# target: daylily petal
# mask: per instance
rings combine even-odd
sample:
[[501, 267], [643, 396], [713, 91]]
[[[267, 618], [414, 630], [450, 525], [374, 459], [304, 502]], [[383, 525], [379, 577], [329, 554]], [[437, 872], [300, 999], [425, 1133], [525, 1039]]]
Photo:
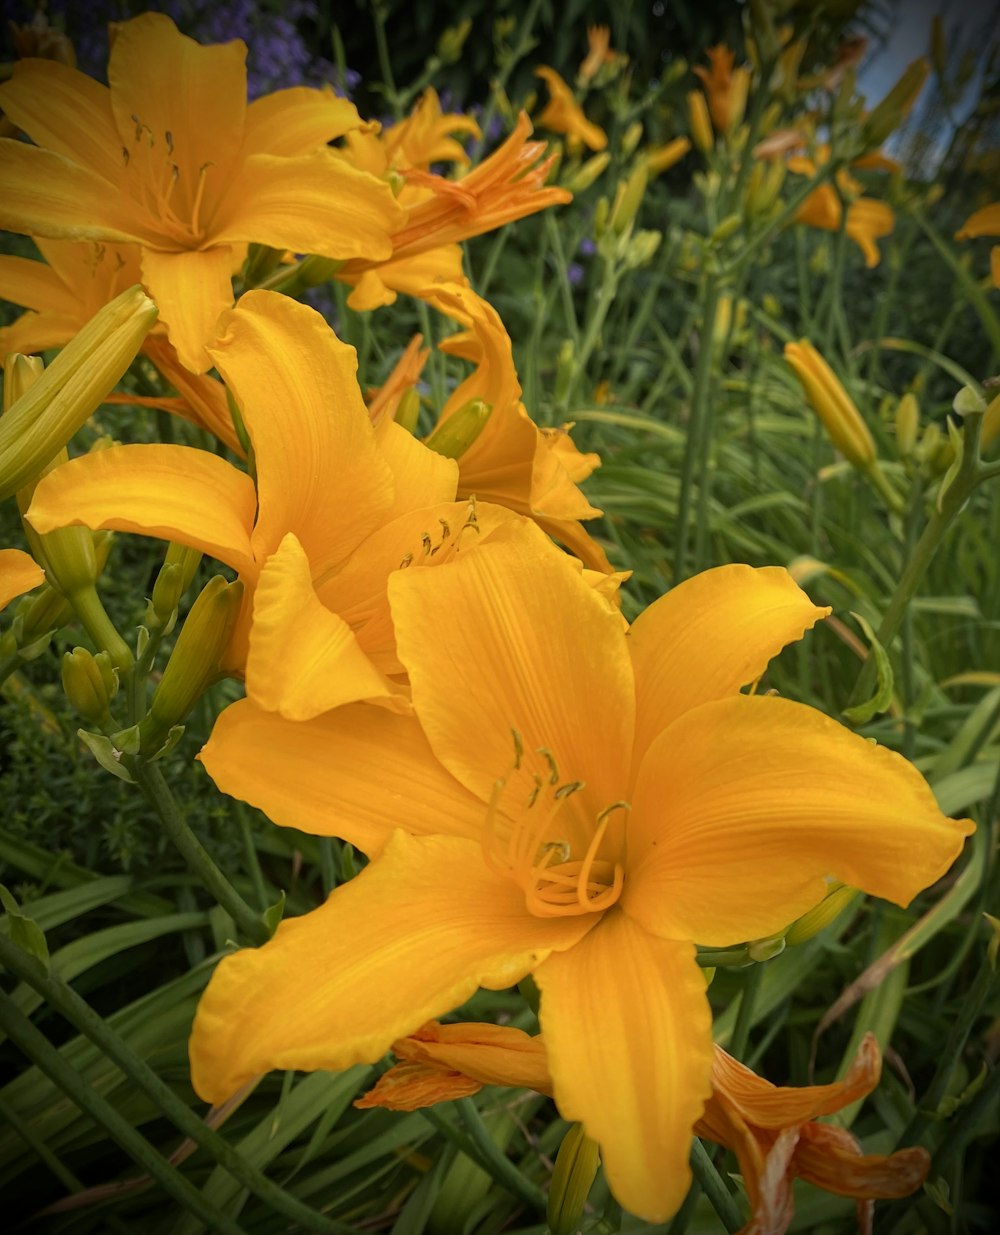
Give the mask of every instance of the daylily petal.
[[23, 142], [2, 138], [0, 142], [0, 227], [26, 234], [42, 232], [51, 237], [129, 242], [159, 239], [148, 222], [134, 210], [131, 203], [101, 176], [58, 153], [30, 146]]
[[44, 572], [30, 555], [19, 549], [0, 549], [0, 609], [5, 608], [10, 601], [42, 584], [45, 580]]
[[252, 577], [256, 572], [249, 539], [257, 497], [250, 477], [212, 453], [178, 445], [117, 445], [71, 460], [45, 476], [36, 487], [27, 519], [43, 534], [58, 527], [82, 524], [93, 529], [115, 529], [174, 541], [200, 550]]
[[401, 225], [404, 216], [387, 182], [357, 170], [330, 148], [292, 157], [252, 154], [236, 172], [213, 220], [213, 238], [218, 242], [246, 240], [342, 260], [358, 256], [381, 261], [392, 255], [391, 233]]
[[419, 507], [425, 507], [441, 502], [452, 502], [455, 498], [458, 484], [459, 466], [455, 460], [445, 457], [430, 449], [395, 421], [384, 418], [375, 430], [380, 452], [393, 473], [394, 485], [394, 501], [384, 517], [389, 520]]
[[443, 565], [460, 549], [475, 551], [479, 545], [487, 542], [495, 530], [514, 521], [519, 517], [497, 505], [456, 502], [408, 511], [385, 525], [360, 544], [341, 569], [316, 583], [317, 593], [325, 606], [340, 615], [356, 633], [360, 647], [382, 673], [398, 674], [406, 672], [397, 655], [395, 635], [387, 592], [389, 576], [402, 567]]
[[528, 781], [538, 747], [550, 751], [558, 781], [587, 780], [587, 801], [601, 810], [619, 799], [625, 791], [633, 722], [633, 683], [618, 614], [582, 579], [577, 565], [554, 547], [535, 525], [525, 520], [505, 525], [490, 542], [435, 569], [401, 571], [390, 579], [389, 592], [400, 658], [410, 673], [414, 704], [438, 758], [472, 791], [488, 798], [496, 780], [512, 771], [514, 729], [520, 734], [528, 756], [520, 774]]
[[49, 312], [29, 312], [18, 317], [10, 326], [0, 328], [0, 361], [9, 353], [33, 354], [55, 347], [62, 347], [79, 331], [81, 324], [78, 313], [70, 316]]
[[273, 822], [322, 836], [339, 836], [369, 855], [379, 852], [396, 826], [414, 833], [480, 837], [485, 815], [485, 805], [462, 788], [437, 762], [417, 721], [367, 704], [346, 705], [307, 722], [292, 722], [243, 699], [222, 711], [199, 758], [221, 790], [264, 811]]
[[832, 1124], [811, 1123], [804, 1126], [793, 1156], [793, 1171], [803, 1179], [831, 1193], [848, 1197], [889, 1199], [908, 1196], [919, 1188], [928, 1173], [930, 1161], [927, 1151], [921, 1147], [908, 1147], [888, 1155], [862, 1155], [860, 1148], [849, 1132]]
[[376, 1107], [397, 1111], [411, 1111], [475, 1094], [483, 1088], [480, 1082], [460, 1072], [449, 1071], [434, 1065], [420, 1062], [404, 1062], [394, 1066], [380, 1077], [374, 1087], [352, 1104], [361, 1110]]
[[972, 823], [943, 817], [925, 780], [901, 755], [874, 746], [816, 710], [781, 698], [739, 696], [698, 707], [682, 716], [650, 745], [639, 771], [629, 823], [629, 870], [622, 901], [628, 912], [658, 935], [720, 946], [777, 933], [823, 898], [827, 876], [906, 906], [916, 893], [942, 876], [961, 851], [963, 839], [975, 829]]
[[255, 451], [259, 513], [253, 539], [255, 552], [261, 560], [274, 551], [287, 531], [295, 534], [307, 553], [315, 576], [343, 560], [380, 522], [392, 502], [393, 487], [390, 469], [379, 455], [375, 435], [357, 383], [355, 351], [337, 339], [323, 318], [311, 309], [275, 292], [253, 291], [241, 297], [238, 307], [221, 320], [218, 342], [209, 351], [239, 405]]
[[692, 944], [654, 938], [619, 909], [614, 909], [573, 949], [551, 955], [533, 973], [542, 995], [540, 1016], [558, 1108], [565, 1119], [582, 1121], [587, 1135], [598, 1142], [611, 1190], [629, 1212], [653, 1222], [663, 1221], [678, 1209], [691, 1182], [688, 1163], [693, 1127], [709, 1094], [712, 1061], [711, 1020], [704, 979], [695, 964]]
[[31, 137], [38, 146], [55, 151], [108, 181], [107, 192], [119, 183], [123, 169], [120, 141], [115, 127], [108, 88], [81, 72], [55, 61], [30, 58], [15, 64], [12, 78], [0, 87], [0, 106], [11, 121]]
[[143, 250], [142, 261], [143, 281], [158, 307], [170, 339], [183, 365], [194, 373], [204, 373], [213, 363], [205, 348], [215, 339], [217, 319], [233, 302], [232, 274], [234, 267], [234, 252], [229, 245], [221, 245], [209, 249], [174, 252], [163, 252], [148, 248]]
[[244, 155], [259, 153], [288, 156], [307, 153], [364, 124], [354, 104], [336, 95], [329, 85], [320, 88], [296, 87], [276, 91], [250, 102], [246, 112], [243, 151]]
[[0, 298], [29, 309], [40, 311], [50, 311], [70, 317], [77, 313], [78, 303], [71, 290], [50, 266], [36, 260], [3, 254], [0, 258]]
[[349, 624], [322, 604], [313, 588], [309, 560], [296, 538], [290, 533], [262, 568], [254, 593], [246, 672], [247, 695], [258, 705], [293, 721], [304, 721], [347, 703], [374, 699], [408, 710], [410, 704], [400, 690], [379, 673], [361, 649]]
[[[184, 172], [195, 173], [208, 164], [217, 183], [224, 183], [241, 146], [246, 105], [246, 45], [240, 40], [206, 46], [179, 32], [171, 19], [163, 14], [149, 12], [114, 26], [108, 69], [112, 108], [121, 146], [134, 146], [138, 127], [143, 127], [142, 141], [155, 148], [163, 144]], [[178, 186], [181, 192], [190, 191], [183, 183]]]
[[1000, 235], [1000, 202], [994, 202], [983, 207], [972, 214], [965, 222], [956, 234], [956, 240], [964, 240], [986, 235]]
[[798, 639], [831, 610], [815, 606], [783, 568], [728, 565], [705, 571], [684, 581], [646, 608], [632, 625], [627, 639], [635, 671], [637, 709], [635, 767], [655, 737], [686, 711], [701, 704], [732, 695], [762, 675], [769, 661], [787, 644]]
[[166, 382], [173, 386], [191, 410], [191, 414], [182, 413], [194, 423], [214, 434], [242, 459], [244, 452], [236, 434], [224, 386], [216, 378], [203, 374], [195, 374], [181, 364], [175, 349], [164, 336], [149, 334], [141, 350], [153, 363]]
[[193, 1086], [202, 1098], [218, 1103], [255, 1075], [270, 1068], [337, 1069], [379, 1058], [394, 1041], [469, 998], [479, 986], [500, 990], [517, 982], [555, 948], [572, 947], [591, 925], [590, 919], [540, 919], [527, 914], [522, 891], [511, 881], [490, 872], [475, 841], [442, 836], [412, 837], [400, 831], [392, 837], [382, 854], [355, 879], [335, 890], [323, 906], [305, 916], [283, 922], [272, 940], [259, 949], [242, 951], [221, 960], [198, 1007], [190, 1047]]

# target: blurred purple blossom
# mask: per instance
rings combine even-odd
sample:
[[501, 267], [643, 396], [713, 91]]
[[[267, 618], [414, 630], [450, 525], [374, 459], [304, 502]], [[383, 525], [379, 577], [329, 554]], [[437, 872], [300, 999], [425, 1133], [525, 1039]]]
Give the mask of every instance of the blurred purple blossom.
[[[74, 44], [80, 70], [104, 81], [108, 56], [108, 22], [125, 20], [144, 11], [162, 12], [171, 18], [182, 32], [206, 44], [242, 39], [248, 44], [248, 96], [252, 99], [276, 89], [299, 85], [340, 84], [335, 66], [306, 42], [302, 28], [318, 19], [318, 5], [312, 0], [289, 0], [273, 8], [254, 0], [228, 0], [224, 4], [208, 0], [153, 0], [145, 4], [127, 0], [93, 0], [85, 5], [63, 0], [50, 0], [49, 9], [51, 23], [64, 28]], [[14, 0], [9, 5], [9, 18], [17, 23], [30, 22], [37, 5], [29, 0]], [[345, 85], [348, 96], [359, 82], [360, 76], [348, 68]]]
[[579, 247], [580, 254], [588, 257], [593, 256], [596, 251], [596, 243], [591, 237], [584, 237], [581, 241]]
[[569, 283], [574, 286], [578, 285], [584, 278], [584, 269], [579, 263], [571, 262], [567, 268], [567, 275]]

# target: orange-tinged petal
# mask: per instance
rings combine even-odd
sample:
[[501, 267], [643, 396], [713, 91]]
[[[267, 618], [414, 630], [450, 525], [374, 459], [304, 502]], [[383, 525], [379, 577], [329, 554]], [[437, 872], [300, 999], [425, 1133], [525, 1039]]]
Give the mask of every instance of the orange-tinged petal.
[[633, 623], [627, 638], [636, 678], [636, 768], [653, 739], [684, 712], [703, 703], [732, 695], [761, 676], [770, 660], [788, 643], [797, 640], [831, 610], [815, 606], [782, 567], [753, 568], [739, 564], [717, 567], [685, 580], [645, 609]]
[[849, 1132], [832, 1124], [811, 1123], [804, 1126], [792, 1160], [794, 1173], [812, 1184], [834, 1194], [851, 1197], [888, 1199], [908, 1196], [920, 1187], [927, 1175], [930, 1165], [929, 1153], [921, 1147], [908, 1147], [889, 1155], [862, 1155], [860, 1148]]
[[435, 1065], [419, 1062], [405, 1062], [394, 1066], [381, 1076], [374, 1087], [353, 1103], [356, 1108], [365, 1109], [377, 1107], [397, 1111], [413, 1111], [443, 1102], [473, 1095], [481, 1090], [482, 1083], [462, 1073], [449, 1071]]
[[261, 153], [290, 156], [307, 153], [364, 124], [354, 104], [336, 95], [329, 85], [320, 88], [296, 87], [275, 91], [250, 102], [246, 112], [242, 155]]
[[262, 154], [251, 155], [236, 172], [213, 219], [212, 234], [215, 241], [254, 241], [303, 253], [314, 253], [335, 259], [362, 257], [381, 261], [392, 255], [391, 233], [400, 227], [404, 216], [387, 182], [355, 169], [331, 148], [291, 157]]
[[452, 502], [455, 498], [458, 484], [459, 466], [455, 460], [443, 456], [429, 448], [400, 425], [385, 418], [376, 428], [376, 437], [381, 455], [392, 471], [394, 483], [394, 502], [386, 513], [385, 518], [394, 518], [412, 510], [441, 502]]
[[958, 855], [973, 824], [943, 817], [924, 778], [901, 756], [871, 744], [814, 709], [777, 697], [737, 697], [703, 705], [683, 715], [651, 744], [639, 769], [629, 824], [629, 868], [622, 900], [628, 912], [657, 934], [719, 946], [776, 933], [823, 898], [827, 876], [906, 906], [916, 893], [942, 876]]
[[36, 488], [27, 517], [37, 531], [44, 533], [63, 526], [82, 524], [93, 529], [113, 529], [162, 538], [198, 549], [252, 577], [256, 572], [249, 539], [257, 500], [251, 478], [212, 453], [181, 446], [152, 444], [115, 446], [74, 459], [45, 476]]
[[963, 240], [988, 235], [1000, 235], [1000, 201], [986, 205], [972, 214], [965, 222], [956, 235], [956, 240]]
[[875, 241], [891, 234], [895, 226], [895, 217], [891, 207], [882, 202], [867, 198], [861, 198], [849, 205], [845, 228], [847, 235], [861, 248], [866, 264], [870, 268], [878, 264], [881, 256]]
[[0, 227], [25, 234], [42, 234], [57, 238], [107, 240], [120, 242], [157, 241], [157, 233], [131, 203], [101, 176], [58, 153], [34, 147], [12, 139], [0, 138]]
[[4, 608], [10, 601], [40, 585], [45, 581], [44, 571], [30, 555], [19, 549], [0, 549], [0, 609]]
[[379, 672], [362, 650], [349, 624], [322, 604], [313, 588], [308, 557], [295, 537], [290, 533], [262, 568], [254, 594], [246, 672], [247, 695], [258, 705], [293, 721], [308, 720], [332, 708], [357, 701], [377, 699], [401, 711], [410, 707], [405, 695]]
[[143, 250], [142, 259], [143, 282], [156, 303], [170, 339], [183, 365], [194, 373], [202, 373], [211, 367], [212, 361], [205, 347], [214, 340], [219, 316], [233, 304], [232, 276], [235, 261], [233, 249], [226, 244], [207, 249], [173, 252], [163, 252], [148, 248]]
[[307, 722], [290, 722], [243, 699], [221, 712], [199, 757], [220, 789], [263, 810], [273, 822], [317, 835], [341, 837], [369, 855], [379, 852], [396, 826], [415, 833], [455, 835], [476, 839], [481, 835], [486, 806], [461, 787], [434, 758], [419, 724], [412, 718], [365, 704], [346, 705]]
[[534, 973], [542, 995], [540, 1016], [558, 1108], [565, 1119], [581, 1121], [588, 1136], [598, 1142], [611, 1191], [629, 1212], [653, 1222], [665, 1221], [681, 1204], [691, 1181], [688, 1163], [693, 1127], [709, 1094], [712, 1061], [711, 1020], [704, 979], [695, 963], [692, 944], [654, 938], [619, 909], [611, 909], [581, 942], [570, 950], [552, 954]]
[[212, 433], [227, 445], [237, 455], [243, 458], [244, 452], [236, 434], [224, 386], [216, 378], [203, 374], [194, 374], [182, 365], [174, 348], [165, 337], [149, 334], [141, 350], [154, 364], [163, 378], [178, 392], [191, 411], [180, 413], [196, 424]]
[[3, 255], [0, 259], [0, 298], [32, 310], [51, 312], [70, 317], [78, 314], [79, 300], [51, 267], [40, 261], [15, 256]]
[[255, 451], [259, 512], [252, 542], [259, 561], [273, 552], [288, 531], [294, 532], [307, 554], [315, 577], [344, 559], [383, 519], [393, 500], [392, 473], [379, 453], [373, 429], [357, 383], [355, 351], [340, 341], [319, 313], [276, 292], [252, 291], [241, 297], [237, 308], [222, 318], [218, 342], [209, 351], [239, 405]]
[[[633, 724], [633, 682], [618, 614], [582, 579], [578, 565], [559, 551], [534, 524], [525, 520], [505, 525], [490, 542], [433, 570], [407, 570], [392, 576], [389, 592], [400, 658], [410, 674], [415, 707], [438, 758], [472, 791], [488, 798], [496, 779], [508, 775], [514, 755], [512, 729], [520, 733], [526, 753], [542, 747], [552, 753], [558, 781], [586, 780], [588, 802], [599, 811], [621, 798], [625, 790]], [[527, 779], [534, 759], [529, 758], [521, 774]]]
[[18, 318], [9, 326], [0, 328], [0, 361], [9, 353], [15, 352], [25, 354], [37, 353], [53, 347], [62, 347], [80, 330], [81, 322], [78, 314], [66, 315], [50, 312], [37, 312], [29, 311]]
[[154, 148], [164, 148], [180, 169], [179, 192], [194, 192], [200, 169], [208, 165], [216, 186], [225, 183], [241, 146], [246, 105], [246, 45], [240, 40], [205, 47], [177, 30], [172, 20], [163, 14], [149, 12], [114, 26], [108, 69], [112, 109], [121, 145], [134, 148], [139, 140]]
[[807, 1122], [820, 1116], [833, 1114], [873, 1091], [878, 1084], [881, 1072], [881, 1062], [878, 1044], [874, 1034], [868, 1033], [863, 1039], [856, 1056], [843, 1079], [828, 1084], [799, 1087], [778, 1087], [762, 1077], [716, 1046], [712, 1075], [713, 1088], [748, 1122], [762, 1128], [778, 1130]]
[[397, 297], [397, 293], [385, 284], [376, 269], [367, 269], [361, 274], [347, 298], [348, 307], [357, 312], [369, 311], [394, 304]]
[[389, 576], [396, 570], [413, 566], [437, 566], [449, 561], [458, 550], [475, 552], [497, 529], [518, 519], [513, 513], [495, 505], [457, 502], [414, 510], [401, 514], [362, 542], [341, 569], [317, 583], [317, 592], [324, 605], [340, 615], [356, 633], [360, 645], [382, 673], [398, 674], [406, 671], [399, 661], [387, 592]]
[[193, 1085], [201, 1097], [216, 1104], [260, 1072], [275, 1068], [338, 1069], [378, 1059], [394, 1041], [468, 999], [479, 986], [500, 990], [516, 982], [557, 948], [571, 948], [592, 924], [589, 919], [540, 919], [527, 914], [521, 889], [488, 869], [476, 842], [449, 836], [414, 837], [397, 831], [380, 856], [355, 879], [336, 889], [320, 909], [282, 923], [272, 940], [259, 949], [242, 951], [221, 960], [198, 1006], [190, 1046]]
[[55, 152], [90, 170], [108, 182], [106, 191], [111, 193], [120, 180], [123, 170], [122, 144], [114, 123], [109, 89], [81, 72], [55, 61], [31, 58], [15, 63], [12, 78], [0, 87], [0, 106], [11, 121], [31, 137], [38, 146]]
[[552, 1083], [545, 1044], [540, 1035], [530, 1035], [516, 1027], [481, 1023], [441, 1024], [432, 1021], [410, 1036], [393, 1043], [392, 1050], [400, 1059], [423, 1062], [458, 1071], [476, 1079], [480, 1084], [532, 1089], [538, 1092], [552, 1095]]

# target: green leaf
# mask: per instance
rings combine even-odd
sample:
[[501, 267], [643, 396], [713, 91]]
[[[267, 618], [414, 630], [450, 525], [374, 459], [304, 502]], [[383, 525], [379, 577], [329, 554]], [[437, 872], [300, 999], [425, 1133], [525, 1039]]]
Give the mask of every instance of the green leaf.
[[877, 677], [875, 693], [868, 701], [844, 709], [843, 713], [853, 724], [865, 724], [875, 715], [886, 710], [892, 700], [894, 680], [892, 668], [887, 652], [877, 638], [869, 622], [857, 612], [852, 611], [852, 615], [861, 627], [869, 642], [871, 653], [874, 658]]
[[277, 901], [266, 909], [262, 916], [269, 933], [272, 937], [282, 919], [286, 898], [284, 890], [281, 890]]
[[35, 921], [22, 913], [19, 904], [13, 896], [4, 886], [0, 884], [0, 901], [5, 911], [5, 916], [0, 922], [6, 933], [16, 945], [40, 962], [47, 972], [49, 966], [49, 952], [44, 933]]
[[116, 777], [129, 783], [135, 783], [131, 773], [120, 762], [122, 751], [115, 746], [111, 739], [104, 735], [85, 730], [81, 728], [77, 732], [80, 739], [88, 748], [102, 767]]

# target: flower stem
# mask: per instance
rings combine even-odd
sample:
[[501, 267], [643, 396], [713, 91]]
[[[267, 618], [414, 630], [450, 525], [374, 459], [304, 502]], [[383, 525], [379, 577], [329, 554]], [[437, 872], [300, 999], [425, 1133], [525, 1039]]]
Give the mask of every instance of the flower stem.
[[137, 761], [130, 762], [129, 769], [157, 813], [166, 832], [192, 870], [222, 908], [226, 910], [249, 941], [257, 946], [268, 941], [269, 933], [263, 918], [250, 907], [225, 876], [183, 818], [182, 812], [161, 771], [156, 765]]
[[692, 1141], [691, 1165], [694, 1176], [709, 1202], [728, 1232], [733, 1233], [739, 1230], [744, 1224], [744, 1220], [732, 1195], [712, 1162], [710, 1157], [701, 1140], [696, 1137]]

